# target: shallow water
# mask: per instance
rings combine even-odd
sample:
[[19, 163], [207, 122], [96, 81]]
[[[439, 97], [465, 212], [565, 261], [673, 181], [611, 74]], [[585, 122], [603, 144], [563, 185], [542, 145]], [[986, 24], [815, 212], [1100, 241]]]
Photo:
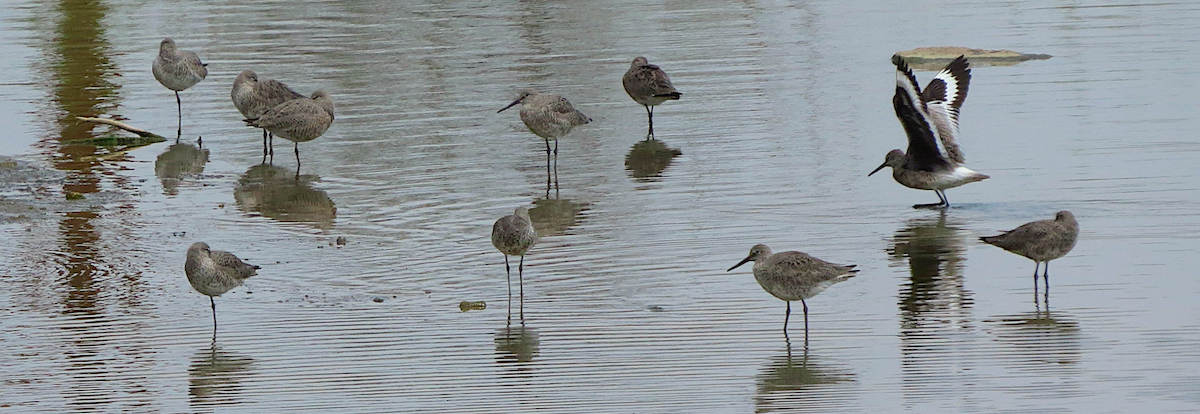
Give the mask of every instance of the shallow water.
[[[0, 408], [20, 412], [104, 411], [573, 412], [1187, 412], [1200, 405], [1200, 279], [1196, 279], [1200, 145], [1196, 139], [1200, 6], [1191, 3], [877, 2], [852, 8], [819, 2], [771, 3], [685, 2], [528, 2], [480, 7], [478, 2], [178, 2], [83, 2], [46, 7], [29, 1], [6, 7], [0, 33], [0, 119], [8, 126], [0, 150], [20, 163], [4, 164], [0, 366]], [[962, 116], [962, 144], [971, 167], [993, 178], [948, 191], [953, 208], [944, 213], [908, 207], [935, 200], [934, 194], [904, 188], [885, 175], [866, 177], [888, 150], [906, 146], [890, 105], [895, 51], [948, 44], [1050, 54], [1049, 60], [976, 68]], [[232, 79], [245, 68], [306, 93], [325, 88], [337, 104], [337, 120], [323, 138], [301, 145], [299, 178], [289, 141], [277, 140], [273, 166], [261, 166], [261, 134], [243, 126], [228, 97]], [[809, 348], [794, 319], [789, 342], [779, 331], [785, 305], [758, 288], [747, 267], [726, 273], [756, 242], [859, 266], [859, 276], [811, 299]], [[177, 127], [173, 97], [148, 71], [159, 40], [168, 35], [209, 63], [209, 78], [182, 94], [182, 139], [127, 150], [65, 143], [111, 133], [72, 116], [112, 116], [165, 135]], [[1074, 211], [1083, 230], [1073, 253], [1052, 263], [1049, 304], [1035, 303], [1029, 261], [976, 240], [1063, 209]], [[544, 144], [503, 108], [523, 86], [563, 95], [595, 120], [560, 142], [557, 186], [547, 187]], [[181, 271], [186, 247], [201, 240], [264, 267], [246, 285], [219, 298], [215, 343], [207, 300], [189, 287]], [[507, 301], [502, 257], [489, 243], [490, 225], [518, 205], [528, 205], [543, 240], [527, 256], [523, 303]], [[637, 54], [665, 67], [685, 97], [656, 109], [657, 142], [645, 143], [645, 112], [625, 95], [618, 79]], [[484, 310], [459, 311], [463, 300], [487, 302]], [[85, 200], [63, 201], [67, 191], [83, 194]]]

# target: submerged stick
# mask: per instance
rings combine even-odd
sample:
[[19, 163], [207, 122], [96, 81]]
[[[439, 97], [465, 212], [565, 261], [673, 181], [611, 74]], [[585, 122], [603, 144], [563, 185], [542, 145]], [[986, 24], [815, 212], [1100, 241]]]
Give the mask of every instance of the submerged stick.
[[165, 139], [165, 138], [157, 134], [135, 127], [129, 125], [122, 122], [110, 119], [87, 117], [75, 117], [81, 121], [90, 122], [110, 125], [136, 134], [141, 137], [150, 138], [160, 138]]

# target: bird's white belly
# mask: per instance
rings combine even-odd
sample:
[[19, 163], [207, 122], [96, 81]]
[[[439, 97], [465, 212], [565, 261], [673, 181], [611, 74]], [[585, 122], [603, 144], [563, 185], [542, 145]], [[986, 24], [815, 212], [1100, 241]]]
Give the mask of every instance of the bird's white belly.
[[957, 187], [969, 183], [982, 180], [988, 177], [962, 166], [957, 166], [955, 169], [947, 173], [936, 175], [933, 185], [934, 189], [942, 190]]

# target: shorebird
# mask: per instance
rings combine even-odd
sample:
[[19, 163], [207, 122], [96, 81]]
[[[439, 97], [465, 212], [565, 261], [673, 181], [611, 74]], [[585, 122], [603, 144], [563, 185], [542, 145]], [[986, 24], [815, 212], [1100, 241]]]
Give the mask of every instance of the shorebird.
[[1070, 211], [1058, 211], [1054, 219], [1040, 220], [1027, 223], [998, 235], [979, 238], [984, 242], [1025, 257], [1035, 261], [1035, 268], [1034, 277], [1035, 297], [1037, 286], [1037, 271], [1041, 261], [1046, 263], [1043, 273], [1043, 278], [1048, 296], [1048, 271], [1049, 261], [1059, 258], [1070, 252], [1076, 243], [1079, 229], [1077, 221]]
[[516, 208], [513, 214], [502, 217], [494, 223], [491, 238], [492, 244], [505, 256], [506, 273], [508, 277], [508, 292], [511, 297], [511, 273], [508, 259], [508, 255], [516, 255], [521, 257], [519, 265], [519, 279], [521, 300], [523, 305], [523, 258], [526, 253], [538, 240], [538, 236], [533, 226], [527, 207], [521, 206]]
[[246, 263], [233, 254], [223, 251], [212, 251], [207, 243], [198, 242], [191, 245], [188, 250], [185, 265], [185, 272], [189, 282], [196, 291], [209, 297], [213, 313], [214, 329], [215, 333], [217, 323], [214, 297], [222, 294], [242, 284], [244, 279], [254, 276], [260, 267]]
[[852, 278], [858, 270], [853, 269], [857, 265], [840, 265], [828, 262], [797, 251], [789, 251], [772, 254], [771, 249], [764, 244], [757, 244], [751, 248], [748, 256], [726, 271], [731, 271], [750, 261], [754, 261], [753, 272], [755, 278], [764, 290], [787, 303], [787, 311], [785, 315], [784, 332], [786, 337], [788, 320], [791, 312], [790, 301], [801, 300], [804, 312], [806, 343], [808, 328], [808, 310], [805, 300], [815, 296], [834, 284]]
[[548, 175], [550, 171], [551, 139], [555, 142], [553, 151], [555, 170], [557, 165], [558, 139], [569, 133], [574, 127], [586, 124], [593, 120], [574, 108], [568, 100], [558, 95], [540, 94], [532, 89], [525, 89], [520, 91], [517, 99], [497, 112], [498, 113], [518, 104], [522, 105], [519, 112], [521, 119], [531, 132], [546, 140], [547, 163]]
[[649, 64], [646, 58], [639, 56], [634, 59], [628, 71], [623, 75], [622, 82], [625, 90], [632, 99], [646, 108], [648, 114], [649, 128], [647, 139], [653, 138], [653, 107], [669, 100], [679, 100], [682, 94], [675, 89], [666, 73], [659, 66]]
[[[264, 81], [259, 81], [257, 74], [250, 70], [243, 70], [234, 81], [231, 93], [231, 98], [235, 106], [246, 119], [253, 119], [258, 118], [267, 111], [287, 101], [303, 98], [305, 97], [291, 89], [285, 84], [278, 81], [269, 79]], [[264, 157], [270, 153], [273, 157], [273, 134], [263, 129]], [[271, 138], [270, 143], [267, 138]]]
[[916, 189], [933, 190], [940, 199], [939, 203], [914, 205], [914, 208], [931, 207], [950, 207], [943, 190], [990, 178], [963, 166], [965, 158], [957, 143], [959, 110], [966, 98], [970, 77], [969, 65], [965, 56], [960, 56], [947, 65], [926, 87], [924, 91], [920, 89], [915, 77], [902, 57], [895, 55], [893, 61], [897, 68], [896, 77], [897, 84], [893, 102], [896, 114], [907, 133], [909, 144], [907, 153], [896, 148], [886, 155], [884, 163], [867, 175], [872, 175], [885, 167], [892, 167], [894, 180], [905, 186]]
[[334, 119], [334, 104], [326, 91], [318, 90], [309, 98], [302, 97], [284, 102], [264, 112], [258, 118], [248, 118], [244, 120], [248, 125], [261, 128], [275, 135], [294, 142], [298, 176], [300, 163], [298, 147], [298, 143], [310, 141], [320, 137], [330, 126]]
[[207, 75], [206, 64], [201, 61], [196, 53], [178, 49], [173, 39], [167, 38], [161, 41], [158, 55], [152, 65], [152, 73], [158, 82], [174, 92], [176, 97], [179, 123], [177, 135], [181, 135], [181, 102], [179, 96], [179, 92], [187, 89], [204, 79]]

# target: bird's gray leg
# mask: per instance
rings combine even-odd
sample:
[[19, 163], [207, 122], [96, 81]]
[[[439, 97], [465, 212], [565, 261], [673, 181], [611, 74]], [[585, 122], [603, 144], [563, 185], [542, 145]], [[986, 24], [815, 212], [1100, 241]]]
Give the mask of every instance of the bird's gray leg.
[[1040, 262], [1035, 261], [1035, 270], [1033, 275], [1034, 281], [1034, 291], [1035, 305], [1039, 304], [1038, 303], [1038, 271], [1040, 266]]
[[511, 273], [508, 259], [507, 254], [504, 254], [506, 269], [506, 276], [508, 287], [508, 296], [511, 301]]
[[934, 190], [936, 195], [940, 198], [938, 203], [922, 204], [913, 205], [913, 208], [928, 208], [945, 207], [949, 207], [948, 200], [944, 196], [941, 190]]
[[790, 316], [791, 309], [790, 306], [790, 301], [785, 301], [787, 305], [787, 309], [785, 315], [785, 321], [783, 330], [786, 336], [788, 323]]
[[177, 100], [177, 112], [178, 116], [177, 133], [177, 141], [178, 143], [178, 138], [181, 134], [181, 101], [179, 96], [178, 91], [175, 91], [175, 95]]
[[297, 161], [296, 178], [298, 181], [300, 174], [300, 170], [301, 164], [299, 156], [298, 146], [298, 142], [294, 143], [295, 147], [294, 148], [296, 160]]
[[546, 148], [547, 160], [546, 164], [547, 168], [547, 193], [548, 195], [551, 184], [551, 179], [552, 175], [551, 170], [551, 149], [549, 139], [546, 139], [545, 144], [546, 142]]
[[523, 261], [524, 255], [522, 255], [519, 264], [519, 307], [519, 316], [523, 322], [523, 320], [523, 283]]
[[1049, 265], [1049, 261], [1047, 261], [1045, 266], [1043, 270], [1043, 279], [1045, 287], [1044, 297], [1044, 301], [1047, 308], [1047, 312], [1049, 312], [1048, 298], [1049, 294], [1048, 269]]
[[805, 347], [807, 350], [808, 344], [808, 316], [807, 318], [808, 309], [806, 303], [803, 298], [801, 300], [804, 313], [805, 335]]
[[217, 323], [215, 305], [215, 300], [210, 295], [210, 299], [211, 307], [213, 312], [214, 332], [214, 336], [215, 338], [216, 327]]
[[556, 191], [558, 188], [557, 165], [558, 143], [556, 139], [554, 149], [554, 168], [553, 172], [554, 176], [554, 180]]
[[653, 125], [653, 107], [649, 105], [643, 105], [646, 107], [648, 115], [648, 121], [649, 125], [648, 134], [646, 139], [649, 140], [654, 138]]
[[263, 133], [263, 142], [264, 146], [263, 149], [263, 153], [264, 161], [268, 153], [268, 133], [264, 128]]

